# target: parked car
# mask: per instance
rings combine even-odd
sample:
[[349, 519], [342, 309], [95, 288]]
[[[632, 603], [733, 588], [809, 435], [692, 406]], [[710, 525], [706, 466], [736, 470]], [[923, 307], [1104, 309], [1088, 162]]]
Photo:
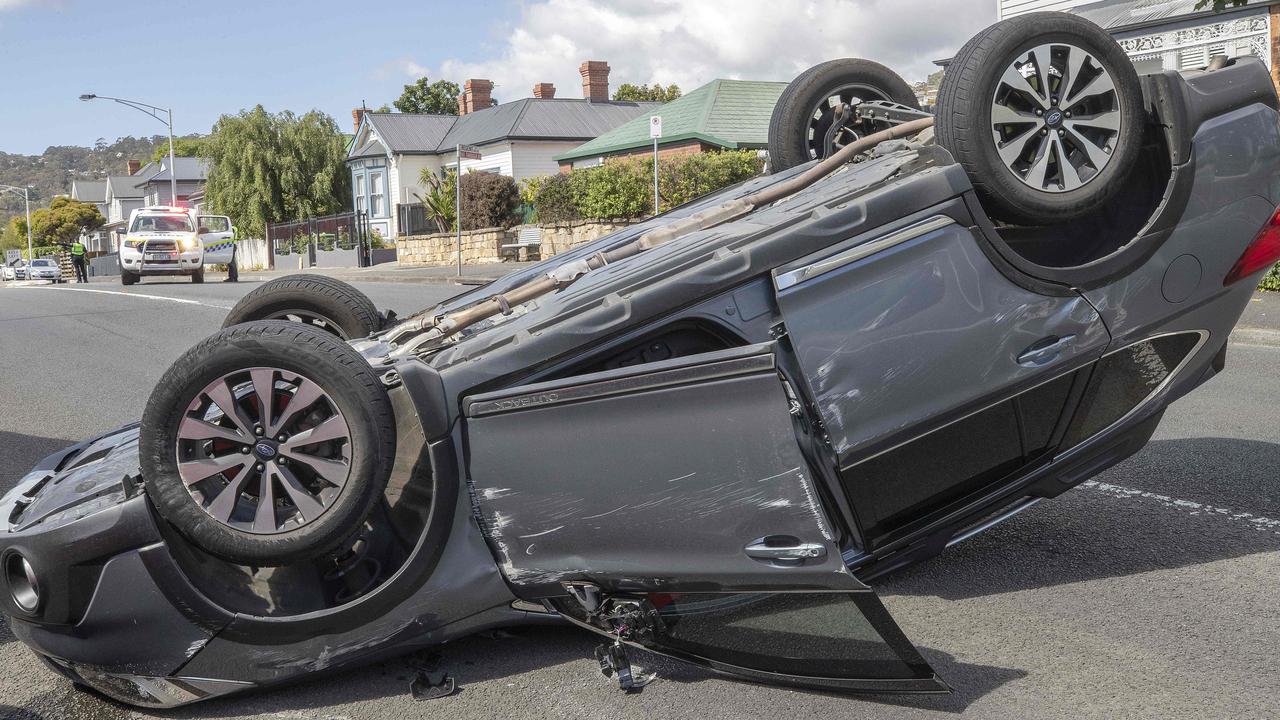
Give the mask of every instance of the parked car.
[[966, 45], [948, 67], [935, 118], [896, 100], [885, 74], [859, 61], [820, 67], [795, 79], [771, 128], [775, 170], [402, 318], [380, 313], [354, 288], [330, 279], [286, 278], [267, 283], [229, 317], [234, 324], [190, 349], [159, 380], [140, 420], [42, 460], [0, 503], [2, 604], [13, 633], [67, 678], [130, 704], [165, 707], [262, 687], [515, 623], [572, 623], [600, 634], [599, 667], [627, 689], [645, 683], [627, 654], [636, 645], [751, 681], [847, 692], [939, 692], [948, 688], [894, 622], [866, 581], [936, 554], [1134, 454], [1149, 440], [1167, 406], [1226, 368], [1228, 339], [1260, 275], [1280, 257], [1280, 108], [1267, 67], [1252, 58], [1139, 76], [1106, 32], [1071, 15], [1039, 12], [999, 22]]
[[194, 283], [202, 283], [207, 265], [231, 262], [234, 254], [234, 228], [226, 216], [199, 215], [188, 208], [161, 206], [135, 209], [131, 214], [128, 233], [120, 246], [121, 283], [126, 286], [135, 284], [144, 276], [189, 276]]
[[0, 270], [4, 280], [21, 280], [26, 279], [26, 264], [24, 260], [16, 260], [11, 263], [5, 264]]
[[56, 283], [62, 282], [61, 269], [56, 261], [48, 258], [38, 258], [30, 262], [30, 273], [31, 279], [38, 280], [51, 280]]

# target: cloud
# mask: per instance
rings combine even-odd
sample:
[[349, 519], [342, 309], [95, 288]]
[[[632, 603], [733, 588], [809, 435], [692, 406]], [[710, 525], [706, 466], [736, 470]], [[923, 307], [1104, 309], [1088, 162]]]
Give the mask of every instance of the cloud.
[[994, 0], [657, 0], [534, 0], [521, 5], [519, 19], [498, 29], [503, 36], [490, 57], [475, 61], [445, 59], [427, 75], [461, 81], [467, 78], [486, 78], [495, 81], [494, 96], [506, 100], [528, 96], [535, 82], [555, 82], [561, 97], [580, 97], [579, 64], [586, 59], [607, 60], [611, 67], [611, 87], [624, 83], [678, 83], [686, 92], [716, 78], [790, 80], [803, 69], [835, 57], [865, 57], [889, 65], [909, 80], [920, 80], [936, 69], [931, 61], [951, 56], [972, 34], [995, 20]]

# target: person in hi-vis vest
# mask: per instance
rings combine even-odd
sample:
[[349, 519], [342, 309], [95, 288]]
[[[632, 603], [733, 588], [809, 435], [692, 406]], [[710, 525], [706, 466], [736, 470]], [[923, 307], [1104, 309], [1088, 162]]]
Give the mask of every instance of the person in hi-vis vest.
[[87, 276], [85, 263], [86, 259], [86, 250], [84, 245], [77, 239], [70, 247], [70, 252], [77, 283], [83, 283], [87, 282]]

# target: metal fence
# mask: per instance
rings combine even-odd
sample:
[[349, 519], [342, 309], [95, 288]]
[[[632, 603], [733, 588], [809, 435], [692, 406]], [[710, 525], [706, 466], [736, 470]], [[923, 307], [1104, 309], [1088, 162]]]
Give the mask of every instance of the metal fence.
[[271, 224], [266, 227], [267, 241], [275, 260], [293, 264], [301, 257], [303, 266], [333, 267], [366, 266], [371, 264], [371, 239], [367, 214], [362, 212], [348, 212], [328, 216]]
[[430, 218], [425, 207], [420, 203], [409, 203], [407, 204], [397, 204], [398, 225], [399, 235], [411, 235], [432, 234], [440, 232], [438, 225]]

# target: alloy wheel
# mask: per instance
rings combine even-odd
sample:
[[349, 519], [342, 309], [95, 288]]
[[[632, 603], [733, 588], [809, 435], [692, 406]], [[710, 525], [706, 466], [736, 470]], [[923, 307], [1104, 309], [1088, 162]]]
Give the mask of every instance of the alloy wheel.
[[185, 487], [206, 514], [223, 525], [251, 534], [275, 534], [297, 529], [315, 521], [329, 509], [341, 493], [350, 476], [351, 429], [335, 402], [318, 384], [300, 374], [274, 367], [253, 367], [226, 374], [209, 383], [188, 406], [178, 429], [176, 447], [179, 474]]
[[1038, 191], [1056, 193], [1073, 191], [1095, 180], [1111, 161], [1121, 129], [1122, 115], [1121, 101], [1112, 74], [1095, 55], [1069, 43], [1050, 43], [1037, 46], [1021, 53], [1007, 66], [997, 85], [991, 104], [991, 129], [999, 157], [1007, 169], [1022, 183]]

